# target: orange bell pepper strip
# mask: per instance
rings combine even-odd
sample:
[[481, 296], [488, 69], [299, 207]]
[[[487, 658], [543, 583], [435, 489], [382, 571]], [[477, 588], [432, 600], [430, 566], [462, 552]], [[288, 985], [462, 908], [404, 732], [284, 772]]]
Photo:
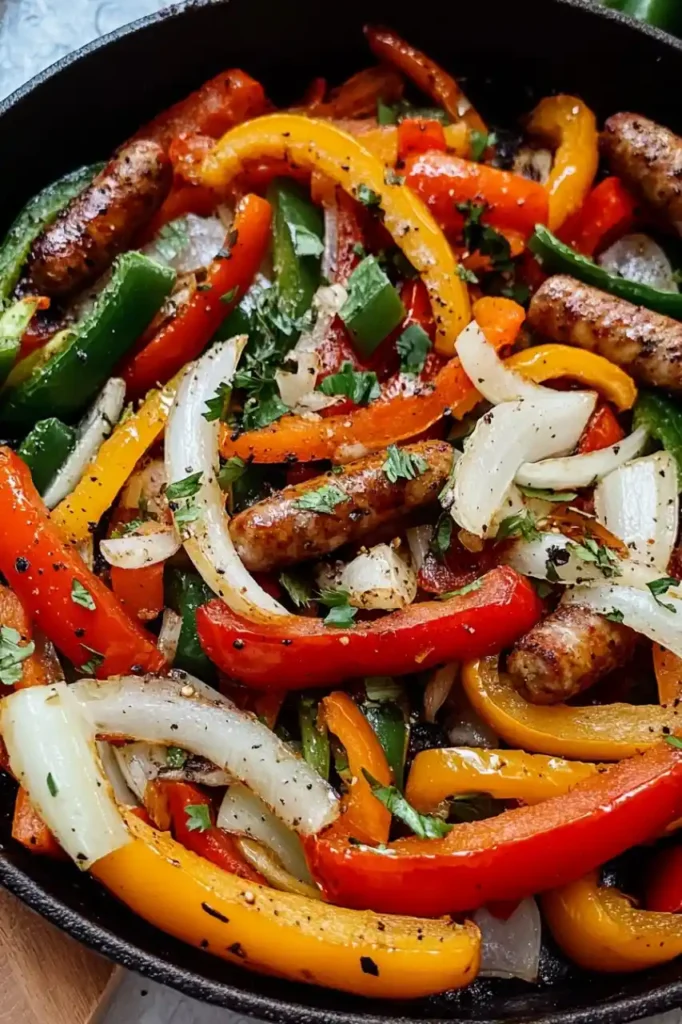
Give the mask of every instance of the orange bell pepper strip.
[[[380, 400], [347, 415], [331, 416], [317, 421], [298, 416], [288, 415], [264, 428], [234, 437], [224, 428], [221, 437], [221, 452], [226, 459], [234, 455], [261, 463], [284, 462], [292, 453], [302, 462], [330, 459], [336, 462], [348, 461], [368, 451], [384, 448], [390, 444], [421, 434], [448, 413], [459, 419], [471, 411], [480, 400], [480, 396], [463, 370], [458, 359], [453, 357], [421, 391], [412, 395], [397, 395], [385, 401]], [[525, 316], [524, 309], [510, 299], [488, 298], [475, 303], [474, 315], [490, 342], [498, 348], [513, 344]]]
[[166, 660], [156, 647], [154, 639], [129, 618], [113, 594], [100, 579], [90, 572], [75, 551], [63, 542], [32, 482], [28, 468], [17, 455], [7, 448], [0, 448], [0, 570], [29, 612], [32, 619], [74, 665], [81, 667], [95, 659], [97, 676], [101, 678], [132, 672], [163, 672], [167, 667]]
[[548, 344], [529, 348], [512, 355], [504, 364], [536, 383], [563, 378], [568, 378], [600, 392], [602, 397], [613, 403], [620, 412], [632, 408], [637, 397], [637, 389], [634, 381], [628, 374], [603, 357], [564, 345]]
[[593, 413], [578, 443], [578, 453], [583, 454], [603, 449], [617, 443], [624, 438], [625, 434], [610, 406], [602, 403]]
[[543, 915], [556, 942], [573, 962], [588, 970], [609, 973], [618, 973], [642, 970], [666, 963], [682, 954], [682, 919], [678, 915], [639, 909], [615, 887], [599, 887], [597, 871], [592, 871], [583, 878], [554, 891], [546, 893], [542, 898]]
[[168, 149], [174, 138], [186, 132], [197, 132], [217, 138], [237, 124], [263, 114], [268, 108], [268, 103], [263, 87], [246, 73], [238, 69], [232, 69], [219, 74], [205, 83], [197, 90], [160, 114], [156, 118], [139, 129], [133, 138], [152, 139]]
[[126, 418], [118, 424], [109, 438], [104, 442], [95, 458], [73, 492], [51, 512], [51, 520], [70, 543], [77, 544], [86, 539], [116, 498], [121, 489], [139, 461], [154, 443], [164, 428], [180, 379], [180, 374], [161, 390], [153, 392], [148, 396], [138, 412]]
[[348, 907], [369, 908], [385, 913], [411, 913], [417, 908], [427, 916], [471, 910], [493, 902], [514, 900], [566, 884], [622, 852], [658, 834], [682, 809], [682, 750], [661, 741], [641, 756], [632, 757], [578, 783], [571, 791], [538, 804], [508, 810], [493, 818], [454, 825], [443, 839], [401, 838], [379, 851], [369, 846], [353, 844], [329, 830], [305, 841], [310, 869], [328, 899]]
[[321, 700], [321, 714], [329, 731], [335, 735], [345, 748], [352, 778], [349, 792], [345, 799], [341, 817], [335, 826], [347, 835], [351, 835], [363, 842], [381, 844], [387, 842], [391, 823], [391, 814], [374, 796], [363, 772], [365, 770], [383, 785], [388, 786], [392, 781], [391, 772], [383, 749], [374, 730], [359, 708], [347, 693], [338, 691]]
[[365, 26], [365, 35], [374, 55], [383, 62], [395, 67], [407, 77], [423, 92], [445, 111], [454, 122], [463, 120], [471, 130], [487, 133], [487, 126], [460, 88], [456, 80], [435, 62], [400, 38], [397, 34], [386, 28], [374, 26]]
[[17, 793], [14, 809], [11, 834], [13, 839], [21, 844], [32, 853], [59, 859], [65, 859], [65, 855], [61, 847], [34, 808], [25, 790], [20, 787]]
[[598, 184], [588, 195], [580, 209], [565, 222], [559, 233], [560, 239], [578, 252], [590, 257], [612, 237], [616, 237], [629, 231], [635, 223], [636, 203], [618, 177], [608, 177]]
[[374, 194], [377, 209], [383, 212], [383, 225], [426, 284], [436, 321], [436, 349], [444, 355], [453, 355], [455, 340], [471, 319], [467, 287], [458, 275], [455, 256], [445, 236], [418, 198], [395, 177], [387, 177], [384, 166], [355, 138], [329, 123], [289, 114], [274, 114], [254, 120], [227, 133], [203, 161], [199, 175], [201, 184], [219, 189], [227, 185], [238, 175], [246, 161], [265, 158], [287, 159], [290, 163], [319, 171], [351, 195]]
[[430, 151], [439, 151], [444, 152], [448, 149], [442, 124], [437, 120], [422, 118], [406, 118], [398, 126], [398, 161], [404, 161], [409, 156], [416, 153], [420, 154]]
[[551, 755], [590, 761], [613, 761], [632, 756], [649, 748], [665, 735], [682, 729], [682, 708], [623, 704], [588, 706], [553, 705], [543, 706], [530, 704], [514, 690], [507, 677], [498, 672], [497, 658], [487, 658], [465, 664], [462, 675], [463, 687], [477, 713], [511, 746]]
[[149, 388], [165, 383], [189, 361], [199, 356], [224, 319], [241, 299], [250, 285], [265, 255], [270, 238], [271, 206], [265, 199], [252, 194], [246, 196], [237, 207], [233, 226], [228, 233], [224, 249], [208, 268], [205, 284], [196, 290], [188, 302], [142, 349], [132, 356], [122, 372], [130, 394], [143, 395]]
[[654, 642], [653, 647], [653, 662], [659, 697], [660, 705], [672, 705], [682, 697], [682, 659]]
[[457, 209], [458, 204], [469, 202], [486, 206], [481, 221], [499, 229], [510, 229], [520, 233], [527, 240], [538, 223], [546, 224], [548, 217], [548, 194], [544, 186], [512, 172], [469, 161], [448, 153], [431, 151], [409, 157], [400, 173], [405, 175], [407, 185], [426, 205], [439, 225], [448, 232], [461, 234], [464, 224], [463, 214]]
[[[12, 590], [4, 586], [0, 586], [0, 625], [13, 629], [20, 634], [22, 645], [34, 641], [32, 624], [22, 601]], [[34, 643], [34, 652], [21, 662], [21, 679], [15, 684], [15, 688], [22, 688], [37, 685], [46, 685], [55, 681], [58, 677], [56, 672], [57, 666], [39, 650], [39, 646]]]
[[535, 804], [570, 791], [578, 782], [599, 772], [599, 765], [513, 750], [491, 750], [461, 747], [457, 748], [440, 748], [422, 751], [414, 759], [406, 785], [405, 796], [416, 809], [423, 813], [431, 813], [448, 797], [471, 793], [486, 793], [497, 799], [516, 799], [528, 804]]
[[645, 893], [645, 901], [647, 910], [661, 913], [680, 914], [682, 910], [682, 845], [677, 845], [665, 847], [656, 852], [647, 867], [647, 877]]
[[295, 894], [277, 892], [226, 873], [126, 812], [125, 819], [134, 841], [95, 863], [91, 873], [140, 917], [172, 936], [238, 965], [304, 983], [320, 985], [366, 997], [390, 999], [411, 999], [465, 986], [475, 978], [480, 963], [480, 934], [474, 924], [379, 916], [335, 907]]
[[549, 178], [545, 185], [549, 200], [549, 217], [546, 223], [552, 232], [560, 228], [583, 204], [593, 183], [599, 160], [598, 141], [599, 137], [594, 113], [580, 99], [569, 95], [557, 95], [544, 98], [533, 111], [526, 125], [527, 131], [555, 149], [554, 161]]

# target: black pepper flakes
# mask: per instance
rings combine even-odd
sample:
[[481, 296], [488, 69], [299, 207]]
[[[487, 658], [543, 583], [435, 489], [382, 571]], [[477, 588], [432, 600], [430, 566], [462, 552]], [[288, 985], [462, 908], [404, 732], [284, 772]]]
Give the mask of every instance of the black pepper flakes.
[[229, 918], [225, 916], [221, 913], [213, 908], [205, 902], [201, 902], [201, 907], [204, 912], [210, 916], [226, 924], [229, 923]]
[[372, 958], [363, 955], [360, 959], [360, 964], [362, 972], [375, 977], [379, 977], [379, 968]]

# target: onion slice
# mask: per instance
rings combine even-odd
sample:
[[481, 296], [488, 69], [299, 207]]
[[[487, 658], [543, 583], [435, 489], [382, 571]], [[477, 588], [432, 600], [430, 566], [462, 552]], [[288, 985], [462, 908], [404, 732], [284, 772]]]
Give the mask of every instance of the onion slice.
[[652, 593], [632, 587], [610, 584], [570, 588], [561, 600], [564, 604], [585, 606], [603, 615], [615, 614], [624, 624], [682, 658], [682, 596], [678, 590], [668, 590], [656, 600]]
[[193, 677], [179, 673], [174, 677], [127, 677], [106, 681], [82, 680], [72, 685], [71, 690], [99, 733], [166, 745], [174, 745], [205, 758], [249, 787], [287, 826], [304, 835], [314, 834], [333, 822], [338, 814], [338, 799], [330, 786], [255, 716], [241, 710], [216, 691], [210, 691]]
[[335, 581], [338, 588], [348, 592], [350, 605], [367, 610], [396, 610], [405, 607], [413, 602], [417, 593], [417, 575], [410, 561], [405, 559], [392, 545], [381, 543], [358, 555], [342, 568]]
[[458, 336], [455, 347], [465, 372], [482, 396], [494, 405], [520, 399], [537, 399], [553, 393], [550, 389], [528, 381], [516, 372], [506, 367], [494, 348], [487, 340], [482, 330], [476, 322], [472, 321]]
[[295, 832], [285, 826], [252, 791], [242, 784], [237, 783], [229, 786], [225, 793], [217, 818], [217, 825], [228, 832], [247, 835], [268, 847], [277, 857], [285, 869], [298, 880], [310, 883], [311, 879], [300, 840]]
[[[230, 385], [248, 337], [242, 335], [215, 345], [199, 360], [188, 367], [171, 410], [166, 430], [165, 447], [166, 467], [169, 484], [177, 483], [199, 473], [198, 491], [188, 499], [178, 502], [174, 517], [188, 555], [207, 584], [235, 613], [254, 617], [288, 614], [282, 605], [269, 595], [247, 571], [237, 553], [229, 533], [223, 495], [217, 480], [219, 466], [218, 447], [220, 422], [205, 420], [207, 405], [221, 384]], [[190, 520], [177, 514], [181, 511], [197, 517]]]
[[172, 609], [168, 607], [164, 609], [161, 626], [157, 641], [157, 646], [166, 659], [169, 665], [173, 665], [177, 652], [178, 645], [182, 628], [182, 617]]
[[664, 250], [651, 238], [645, 234], [637, 233], [623, 236], [598, 256], [597, 262], [611, 273], [630, 281], [667, 292], [678, 292], [679, 288], [675, 280], [671, 264]]
[[175, 527], [145, 521], [138, 529], [121, 537], [112, 538], [100, 541], [100, 550], [108, 563], [121, 569], [139, 569], [165, 561], [174, 555], [182, 545], [182, 541]]
[[406, 530], [406, 537], [414, 567], [418, 573], [424, 564], [426, 557], [429, 552], [434, 533], [434, 527], [431, 525], [421, 525], [423, 526], [411, 527]]
[[660, 577], [661, 573], [630, 559], [621, 559], [614, 553], [609, 564], [602, 566], [593, 561], [580, 557], [580, 544], [559, 533], [545, 532], [530, 542], [518, 541], [506, 552], [505, 562], [523, 575], [562, 584], [575, 585], [604, 582], [605, 578], [612, 576], [618, 579], [618, 583], [648, 591], [648, 584]]
[[230, 782], [230, 778], [224, 771], [202, 758], [188, 756], [187, 760], [181, 768], [172, 768], [168, 763], [167, 746], [142, 742], [134, 742], [113, 748], [118, 766], [127, 784], [141, 802], [144, 802], [144, 796], [147, 783], [160, 779], [168, 781], [184, 781], [196, 783], [211, 787], [224, 787]]
[[99, 450], [102, 444], [120, 418], [125, 400], [125, 382], [118, 378], [110, 378], [79, 427], [76, 445], [56, 474], [46, 491], [43, 500], [49, 509], [53, 508], [73, 491], [84, 474], [87, 467]]
[[482, 943], [480, 977], [519, 978], [532, 984], [537, 981], [541, 947], [542, 929], [540, 913], [535, 899], [529, 898], [523, 900], [506, 920], [496, 917], [485, 907], [475, 912], [472, 919], [481, 931]]
[[598, 520], [612, 533], [623, 541], [633, 553], [633, 557], [664, 572], [672, 554], [677, 536], [679, 517], [679, 493], [677, 465], [673, 456], [667, 451], [660, 451], [624, 465], [604, 478], [595, 489], [594, 500]]
[[65, 851], [82, 870], [126, 844], [130, 838], [117, 808], [111, 789], [98, 758], [92, 726], [69, 687], [64, 682], [48, 686], [39, 686], [19, 690], [5, 698], [0, 705], [0, 728], [8, 753], [12, 772], [27, 792], [32, 804]]
[[646, 446], [648, 434], [645, 428], [640, 427], [624, 439], [606, 448], [583, 454], [531, 463], [524, 463], [517, 472], [515, 482], [520, 485], [540, 489], [560, 489], [590, 487], [604, 477], [640, 454]]
[[517, 471], [523, 463], [570, 451], [577, 442], [595, 406], [596, 394], [589, 392], [551, 393], [548, 389], [546, 398], [506, 402], [497, 406], [479, 420], [473, 433], [465, 443], [463, 456], [458, 460], [454, 473], [454, 500], [451, 513], [460, 526], [479, 537], [487, 535], [498, 511], [502, 508]]

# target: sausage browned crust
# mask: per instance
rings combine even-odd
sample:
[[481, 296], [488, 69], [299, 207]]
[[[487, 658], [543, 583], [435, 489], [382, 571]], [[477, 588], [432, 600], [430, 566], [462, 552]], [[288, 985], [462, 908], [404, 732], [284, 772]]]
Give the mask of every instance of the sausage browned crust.
[[517, 642], [507, 660], [507, 668], [514, 686], [528, 701], [537, 704], [552, 704], [562, 702], [594, 684], [614, 669], [625, 665], [634, 651], [635, 634], [628, 628], [584, 607], [570, 605], [559, 607]]
[[151, 140], [136, 140], [120, 150], [86, 190], [74, 199], [51, 226], [35, 241], [28, 261], [28, 280], [33, 290], [48, 296], [66, 297], [75, 293], [95, 280], [110, 266], [116, 256], [129, 247], [135, 235], [150, 219], [166, 197], [172, 183], [172, 167], [161, 146]]
[[[408, 510], [434, 502], [447, 480], [453, 461], [452, 448], [444, 441], [427, 441], [408, 446], [401, 450], [425, 460], [428, 466], [412, 480], [402, 479], [392, 483], [383, 468], [387, 458], [386, 452], [380, 452], [348, 464], [339, 472], [329, 472], [306, 482], [288, 487], [237, 515], [230, 521], [230, 533], [242, 561], [250, 571], [266, 571], [287, 566], [329, 553], [346, 543], [360, 540], [388, 521], [401, 519]], [[348, 498], [334, 503], [332, 514], [301, 508], [298, 504], [303, 497], [326, 486], [334, 489], [332, 500], [342, 491]]]
[[585, 285], [568, 276], [558, 275], [548, 279], [535, 294], [529, 307], [528, 322], [534, 330], [557, 342], [572, 345], [598, 353], [626, 370], [639, 382], [682, 393], [682, 323]]
[[682, 139], [666, 128], [637, 114], [629, 113], [618, 113], [607, 120], [601, 138], [601, 149], [612, 171], [620, 177], [634, 195], [645, 203], [678, 232], [682, 234]]

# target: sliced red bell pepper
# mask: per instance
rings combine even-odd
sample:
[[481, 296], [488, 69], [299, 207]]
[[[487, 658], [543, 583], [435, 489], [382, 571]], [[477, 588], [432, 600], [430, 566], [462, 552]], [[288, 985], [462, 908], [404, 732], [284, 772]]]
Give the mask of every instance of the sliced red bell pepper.
[[66, 855], [57, 841], [33, 806], [26, 791], [20, 786], [16, 797], [12, 822], [12, 838], [34, 854], [46, 856], [56, 859], [66, 859]]
[[129, 614], [143, 621], [150, 621], [156, 618], [164, 609], [164, 598], [163, 577], [164, 563], [160, 562], [153, 565], [137, 569], [127, 569], [111, 566], [110, 573], [113, 592]]
[[491, 902], [516, 900], [568, 883], [634, 845], [647, 841], [682, 812], [682, 751], [664, 742], [580, 783], [569, 792], [540, 803], [509, 810], [494, 818], [454, 826], [445, 839], [401, 839], [380, 850], [353, 844], [332, 833], [328, 840], [324, 833], [305, 842], [310, 869], [331, 903], [388, 913], [430, 916], [469, 911]]
[[360, 676], [407, 674], [447, 661], [467, 659], [502, 650], [528, 631], [542, 614], [542, 605], [530, 583], [509, 567], [497, 568], [482, 578], [479, 588], [444, 601], [418, 603], [375, 620], [344, 629], [325, 626], [322, 620], [293, 615], [262, 624], [238, 617], [219, 599], [205, 605], [197, 612], [197, 625], [201, 644], [208, 655], [228, 676], [257, 687], [300, 688], [341, 683]]
[[449, 548], [441, 560], [429, 551], [418, 573], [418, 586], [425, 592], [439, 595], [465, 586], [492, 569], [498, 556], [494, 548], [488, 546], [479, 552], [471, 552], [462, 545], [457, 536], [454, 528]]
[[497, 228], [511, 229], [528, 238], [538, 223], [546, 224], [548, 215], [548, 197], [545, 188], [540, 184], [508, 171], [499, 170], [484, 164], [467, 161], [448, 153], [431, 152], [407, 158], [402, 172], [408, 185], [426, 204], [442, 228], [453, 233], [461, 233], [464, 222], [463, 216], [457, 209], [457, 204], [468, 202], [485, 204], [487, 208], [481, 220]]
[[436, 151], [445, 152], [447, 148], [444, 130], [442, 124], [435, 119], [419, 118], [406, 118], [398, 125], [398, 161], [405, 161], [410, 155]]
[[4, 446], [0, 451], [0, 569], [34, 621], [65, 656], [77, 667], [92, 662], [93, 672], [100, 678], [133, 672], [163, 672], [167, 667], [166, 660], [156, 647], [154, 639], [127, 615], [113, 593], [89, 571], [76, 552], [62, 540], [32, 482], [28, 468], [19, 457]]
[[588, 194], [583, 205], [563, 226], [559, 232], [560, 239], [577, 251], [587, 256], [592, 256], [610, 237], [624, 233], [630, 229], [635, 222], [636, 203], [618, 177], [607, 177]]
[[[346, 286], [351, 275], [361, 260], [364, 237], [363, 225], [357, 202], [342, 190], [336, 189], [332, 201], [335, 205], [337, 238], [334, 283]], [[337, 373], [345, 362], [350, 362], [355, 370], [363, 367], [343, 322], [338, 316], [335, 317], [327, 336], [319, 347], [320, 368], [319, 379]], [[339, 410], [335, 407], [332, 414], [336, 414]]]
[[648, 910], [657, 912], [682, 913], [682, 845], [676, 845], [671, 847], [664, 848], [655, 855], [648, 867], [648, 878], [646, 886], [645, 905]]
[[191, 299], [142, 349], [132, 356], [122, 372], [130, 394], [142, 395], [158, 384], [165, 384], [185, 363], [199, 355], [227, 315], [241, 299], [251, 283], [265, 254], [270, 237], [271, 207], [267, 201], [255, 195], [249, 195], [238, 205], [233, 226], [227, 236], [224, 254], [218, 256], [208, 269], [205, 283], [195, 291]]
[[[209, 798], [199, 787], [189, 783], [168, 781], [161, 784], [167, 801], [171, 819], [171, 826], [174, 837], [182, 846], [203, 857], [224, 870], [255, 883], [266, 884], [265, 879], [244, 860], [233, 837], [216, 826], [214, 809]], [[211, 824], [207, 827], [191, 827], [194, 822], [200, 825], [202, 813]], [[197, 808], [201, 814], [192, 813], [191, 808]]]
[[578, 452], [582, 454], [602, 449], [617, 443], [624, 438], [625, 434], [610, 405], [602, 404], [593, 413], [578, 444]]

